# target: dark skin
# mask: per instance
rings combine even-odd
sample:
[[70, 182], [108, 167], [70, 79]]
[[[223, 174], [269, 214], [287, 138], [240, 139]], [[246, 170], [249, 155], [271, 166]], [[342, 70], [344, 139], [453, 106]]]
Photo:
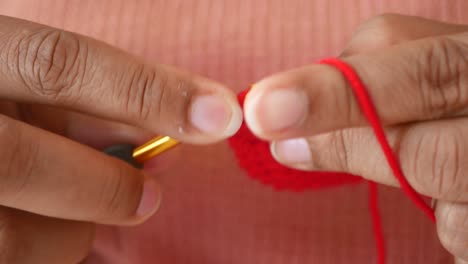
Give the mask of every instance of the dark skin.
[[[421, 18], [392, 15], [374, 18], [361, 26], [346, 49], [341, 53], [341, 58], [355, 68], [368, 88], [373, 100], [378, 107], [380, 117], [392, 146], [402, 163], [402, 167], [410, 184], [417, 191], [434, 199], [439, 238], [446, 248], [463, 262], [468, 259], [468, 230], [465, 223], [468, 216], [466, 177], [466, 150], [468, 93], [467, 26], [446, 24]], [[308, 170], [326, 170], [347, 172], [383, 184], [398, 186], [398, 182], [389, 168], [377, 142], [352, 93], [350, 88], [339, 72], [330, 67], [321, 65], [304, 67], [266, 78], [255, 85], [255, 89], [247, 96], [245, 105], [246, 121], [257, 136], [272, 142], [272, 151], [277, 160], [287, 166]], [[275, 105], [281, 104], [286, 111], [281, 112], [269, 111], [270, 96], [278, 91], [282, 93]], [[301, 94], [300, 100], [292, 100], [291, 92]], [[304, 106], [298, 106], [303, 99]]]
[[[1, 216], [7, 237], [27, 237], [27, 243], [20, 247], [11, 241], [2, 248], [4, 254], [0, 254], [2, 263], [17, 262], [19, 254], [21, 263], [72, 263], [83, 259], [89, 249], [93, 236], [94, 224], [121, 225], [133, 225], [145, 222], [159, 207], [161, 194], [159, 185], [152, 177], [124, 162], [99, 152], [100, 147], [128, 139], [129, 143], [139, 144], [152, 135], [161, 134], [172, 136], [184, 142], [195, 144], [204, 144], [217, 142], [235, 132], [242, 119], [241, 112], [234, 93], [218, 83], [163, 65], [149, 65], [122, 51], [90, 38], [17, 19], [0, 16], [0, 62], [0, 97], [4, 100], [0, 117], [0, 140], [3, 147], [0, 155], [5, 161], [0, 169], [2, 187], [0, 191]], [[8, 232], [15, 232], [15, 236], [8, 236]], [[63, 159], [71, 154], [74, 159]], [[221, 114], [213, 116], [211, 110]], [[17, 253], [26, 247], [24, 254]], [[107, 132], [99, 136], [99, 131]]]
[[[189, 131], [187, 135], [180, 135], [179, 130], [180, 124], [187, 119], [185, 115], [169, 114], [163, 122], [154, 116], [142, 118], [142, 106], [137, 104], [128, 108], [127, 102], [112, 101], [109, 107], [96, 108], [96, 104], [88, 104], [87, 99], [92, 101], [92, 97], [77, 101], [76, 96], [68, 97], [67, 92], [65, 97], [57, 96], [55, 86], [60, 87], [61, 82], [54, 80], [53, 89], [38, 93], [29, 89], [27, 93], [21, 93], [23, 84], [15, 85], [15, 92], [1, 94], [5, 100], [3, 107], [5, 116], [9, 116], [14, 119], [4, 118], [7, 125], [14, 124], [14, 128], [19, 122], [12, 119], [20, 120], [40, 128], [41, 130], [20, 124], [17, 130], [7, 130], [4, 138], [18, 138], [17, 135], [26, 135], [25, 139], [41, 137], [41, 141], [49, 142], [47, 138], [53, 138], [50, 142], [53, 151], [41, 149], [41, 161], [49, 159], [55, 162], [70, 152], [76, 153], [78, 159], [95, 160], [90, 164], [76, 168], [75, 164], [60, 162], [60, 171], [47, 171], [47, 177], [53, 177], [61, 172], [66, 172], [71, 182], [67, 182], [67, 190], [78, 195], [85, 193], [87, 197], [82, 205], [77, 206], [78, 210], [62, 210], [65, 206], [76, 205], [78, 201], [48, 198], [50, 188], [61, 188], [54, 186], [29, 184], [25, 185], [13, 182], [9, 183], [13, 186], [18, 185], [18, 189], [8, 188], [6, 193], [0, 197], [1, 204], [11, 207], [31, 212], [25, 213], [12, 209], [3, 208], [2, 217], [3, 221], [8, 226], [6, 234], [20, 234], [28, 239], [27, 254], [20, 254], [26, 259], [20, 259], [25, 263], [46, 261], [48, 263], [72, 263], [84, 257], [89, 249], [93, 234], [94, 223], [124, 225], [141, 223], [150, 215], [135, 220], [135, 213], [145, 180], [145, 176], [140, 172], [123, 163], [105, 156], [98, 151], [72, 142], [49, 134], [42, 136], [45, 130], [75, 140], [98, 149], [117, 142], [126, 141], [137, 144], [157, 133], [169, 134], [191, 143], [210, 143], [219, 141], [228, 135], [221, 132], [206, 135], [197, 129], [191, 128], [190, 124], [182, 130]], [[458, 33], [465, 30], [463, 27], [397, 17], [397, 19], [391, 18], [390, 28], [386, 28], [374, 21], [367, 23], [364, 27], [374, 28], [378, 31], [389, 30], [388, 38], [381, 39], [374, 41], [369, 41], [373, 34], [366, 35], [365, 30], [358, 33], [342, 56], [359, 66], [359, 57], [350, 57], [371, 50], [378, 50], [383, 49], [398, 42], [405, 42], [418, 38]], [[450, 251], [457, 256], [464, 258], [464, 242], [452, 239], [464, 231], [457, 229], [455, 233], [450, 230], [444, 230], [444, 215], [453, 214], [454, 210], [446, 210], [450, 208], [455, 209], [455, 215], [464, 213], [464, 207], [451, 206], [454, 202], [443, 195], [444, 193], [437, 194], [419, 186], [419, 191], [441, 199], [437, 207], [439, 222], [439, 230], [443, 242]], [[96, 200], [106, 203], [114, 200], [97, 199], [96, 195], [102, 195], [102, 191], [106, 187], [95, 181], [107, 177], [112, 178], [116, 175], [127, 175], [124, 180], [129, 180], [124, 185], [129, 190], [119, 190], [119, 211], [94, 212]], [[234, 95], [223, 86], [204, 79], [190, 77], [185, 73], [162, 66], [152, 66], [150, 72], [155, 68], [162, 69], [174, 78], [176, 84], [181, 78], [196, 90], [210, 86], [210, 92], [221, 93], [234, 102]], [[256, 130], [258, 135], [274, 141], [290, 137], [315, 135], [316, 129], [331, 130], [338, 128], [333, 126], [322, 128], [318, 128], [315, 121], [314, 125], [301, 130], [302, 126], [296, 127], [300, 130], [288, 130], [280, 137]], [[10, 238], [10, 247], [4, 247], [3, 255], [6, 262], [12, 259], [18, 260], [19, 250], [12, 238], [19, 236], [5, 236]], [[338, 166], [339, 157], [326, 157], [322, 160], [328, 160], [331, 164], [320, 164], [321, 169], [346, 170]], [[308, 141], [314, 143], [309, 146], [321, 146], [330, 144], [330, 137], [320, 137], [312, 136]], [[280, 84], [296, 84], [291, 79], [301, 78], [295, 70], [284, 75], [272, 77], [276, 79], [284, 77], [286, 81]], [[139, 60], [119, 51], [117, 57], [123, 56], [126, 68], [128, 61], [135, 62], [136, 69], [143, 64]], [[23, 173], [25, 160], [29, 160], [29, 151], [22, 155], [18, 155], [17, 170]], [[393, 178], [386, 172], [371, 173], [380, 176], [383, 183], [394, 184]], [[345, 119], [341, 126], [363, 126], [362, 117], [356, 117], [356, 124]], [[92, 175], [93, 181], [88, 182], [70, 173], [79, 169], [80, 175]], [[25, 197], [13, 202], [9, 196], [16, 196], [17, 193], [26, 193]], [[359, 137], [367, 135], [366, 129], [362, 131], [350, 133]], [[45, 206], [40, 203], [46, 203], [41, 199], [59, 201]], [[257, 85], [263, 86], [265, 90], [274, 89], [264, 82]], [[306, 161], [302, 166], [312, 169], [318, 169]], [[356, 167], [358, 172], [366, 176], [365, 168]], [[329, 72], [332, 76], [329, 81], [337, 81], [335, 73]], [[65, 111], [64, 109], [72, 109], [86, 114], [78, 114], [74, 112]], [[181, 95], [180, 91], [173, 94], [175, 101]], [[279, 158], [286, 165], [297, 166], [296, 165]], [[37, 81], [37, 75], [31, 74], [31, 80]], [[119, 90], [119, 86], [107, 89], [112, 91]], [[34, 145], [33, 140], [20, 142]], [[98, 167], [101, 175], [95, 176], [96, 168]], [[103, 131], [102, 136], [96, 136], [96, 131]], [[138, 91], [138, 87], [130, 89], [127, 85], [125, 89]], [[167, 128], [156, 125], [161, 123], [167, 124]], [[53, 178], [49, 181], [45, 178], [45, 183], [54, 183]], [[397, 117], [391, 124], [401, 122]], [[90, 127], [94, 128], [92, 135], [88, 132]], [[40, 172], [39, 167], [34, 167], [34, 172]], [[187, 108], [182, 101], [180, 109]], [[33, 186], [33, 189], [20, 189], [24, 187]], [[11, 80], [7, 79], [8, 83], [5, 87], [9, 88]], [[108, 50], [108, 46], [103, 44], [103, 50]], [[258, 107], [258, 103], [254, 102], [252, 108]], [[37, 102], [48, 106], [36, 106]], [[92, 188], [85, 184], [102, 187]], [[86, 166], [93, 169], [87, 173]], [[310, 69], [306, 68], [304, 72], [308, 74]], [[167, 122], [167, 120], [177, 120], [178, 122]], [[70, 237], [77, 238], [73, 240], [64, 239]], [[318, 76], [314, 81], [322, 81]], [[38, 173], [36, 177], [46, 177]], [[438, 188], [430, 184], [428, 188]], [[28, 102], [19, 104], [15, 101]], [[168, 85], [173, 88], [179, 85]], [[62, 242], [70, 240], [70, 244]], [[191, 84], [194, 78], [196, 84]], [[310, 85], [316, 88], [320, 85]], [[49, 243], [43, 243], [46, 238]], [[426, 27], [429, 31], [421, 30]], [[400, 27], [405, 30], [399, 32]], [[456, 219], [463, 219], [462, 215]], [[12, 139], [9, 144], [16, 141]], [[108, 131], [113, 131], [109, 136]], [[348, 97], [342, 100], [350, 100]], [[114, 63], [118, 66], [123, 64]], [[68, 82], [65, 77], [64, 83]], [[311, 148], [314, 156], [315, 151]], [[122, 112], [123, 107], [127, 109]], [[253, 122], [250, 120], [251, 127]], [[92, 85], [96, 87], [101, 85]]]

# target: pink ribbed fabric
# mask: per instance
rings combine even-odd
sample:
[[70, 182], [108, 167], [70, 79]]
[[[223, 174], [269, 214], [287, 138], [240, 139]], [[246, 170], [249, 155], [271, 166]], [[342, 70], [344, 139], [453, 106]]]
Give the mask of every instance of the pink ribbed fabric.
[[[105, 227], [99, 229], [95, 250], [87, 263], [138, 264], [154, 263], [233, 264], [375, 263], [375, 253], [367, 206], [367, 188], [363, 186], [345, 187], [303, 194], [277, 193], [248, 179], [236, 165], [236, 161], [226, 144], [207, 147], [182, 147], [180, 163], [166, 173], [157, 176], [165, 187], [164, 202], [160, 212], [141, 227], [120, 229]], [[468, 2], [464, 0], [441, 1], [437, 0], [217, 0], [68, 0], [1, 0], [0, 13], [24, 18], [75, 31], [101, 39], [145, 58], [150, 63], [167, 63], [188, 69], [226, 83], [238, 91], [266, 75], [338, 54], [358, 24], [376, 14], [390, 12], [418, 15], [454, 22], [468, 22], [468, 17], [461, 12], [468, 9]], [[382, 188], [380, 201], [388, 250], [388, 263], [428, 264], [451, 263], [451, 258], [440, 246], [433, 226], [405, 198], [400, 192], [390, 188]]]

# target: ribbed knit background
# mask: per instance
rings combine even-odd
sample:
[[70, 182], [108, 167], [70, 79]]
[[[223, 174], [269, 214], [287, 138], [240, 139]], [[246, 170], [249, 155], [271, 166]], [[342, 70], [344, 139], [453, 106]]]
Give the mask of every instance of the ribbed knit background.
[[[455, 22], [468, 22], [468, 0], [236, 0], [232, 1], [214, 0], [0, 0], [0, 13], [24, 18], [67, 29], [98, 38], [141, 56], [149, 62], [167, 63], [188, 69], [226, 83], [239, 92], [254, 81], [271, 73], [312, 62], [322, 57], [335, 55], [342, 49], [357, 25], [369, 17], [384, 12], [395, 12], [418, 15]], [[375, 263], [375, 253], [367, 207], [366, 186], [346, 187], [298, 195], [285, 193], [278, 194], [249, 180], [236, 166], [234, 158], [226, 144], [207, 147], [181, 147], [182, 159], [169, 174], [158, 175], [165, 188], [164, 204], [159, 213], [142, 227], [122, 229], [100, 228], [95, 252], [88, 263], [142, 264], [150, 263], [169, 264], [300, 264]], [[385, 187], [381, 197], [386, 239], [388, 243], [389, 263], [434, 264], [450, 263], [450, 258], [440, 246], [433, 227], [421, 213], [412, 206], [398, 190]]]

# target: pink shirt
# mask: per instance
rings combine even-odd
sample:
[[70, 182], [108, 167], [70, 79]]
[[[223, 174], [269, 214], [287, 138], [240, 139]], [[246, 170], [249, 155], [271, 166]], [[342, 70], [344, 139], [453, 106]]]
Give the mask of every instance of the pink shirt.
[[[225, 143], [213, 146], [203, 147], [182, 146], [179, 163], [166, 173], [155, 175], [165, 185], [164, 201], [160, 212], [142, 226], [127, 228], [99, 227], [94, 250], [87, 263], [138, 264], [155, 263], [232, 264], [375, 263], [375, 252], [367, 206], [367, 186], [343, 187], [303, 194], [277, 193], [248, 179], [238, 167], [229, 147]], [[374, 15], [385, 12], [395, 12], [417, 15], [454, 22], [468, 22], [468, 1], [462, 0], [443, 1], [437, 0], [218, 0], [68, 0], [2, 0], [0, 4], [0, 13], [24, 18], [75, 31], [101, 39], [145, 58], [151, 63], [155, 62], [172, 64], [226, 83], [238, 92], [268, 74], [313, 62], [319, 58], [338, 54], [352, 34], [357, 25]], [[439, 244], [434, 227], [404, 196], [398, 189], [383, 187], [380, 199], [390, 263], [434, 264], [451, 262], [451, 258]]]

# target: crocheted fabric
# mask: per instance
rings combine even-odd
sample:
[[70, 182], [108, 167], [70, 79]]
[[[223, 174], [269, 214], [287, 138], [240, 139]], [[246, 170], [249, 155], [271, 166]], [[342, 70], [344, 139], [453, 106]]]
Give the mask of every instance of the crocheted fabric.
[[[304, 171], [287, 168], [276, 161], [273, 157], [270, 151], [270, 147], [268, 142], [260, 140], [250, 131], [244, 122], [238, 132], [228, 140], [239, 162], [239, 166], [245, 170], [251, 178], [259, 181], [264, 184], [269, 185], [279, 191], [287, 190], [294, 191], [302, 191], [321, 188], [332, 187], [345, 184], [355, 184], [364, 181], [361, 177], [339, 172], [316, 172]], [[239, 93], [238, 98], [241, 105], [243, 105], [245, 97], [249, 90]]]
[[[238, 160], [240, 167], [244, 169], [250, 177], [279, 191], [287, 190], [298, 192], [347, 184], [356, 184], [364, 181], [361, 177], [339, 172], [309, 172], [291, 169], [279, 164], [273, 157], [270, 151], [269, 143], [256, 138], [244, 123], [236, 135], [228, 140]], [[427, 205], [419, 194], [409, 185], [393, 152], [387, 140], [376, 110], [371, 98], [364, 84], [351, 66], [338, 59], [333, 59], [322, 60], [321, 63], [334, 67], [342, 73], [352, 88], [363, 114], [367, 119], [377, 139], [389, 165], [402, 190], [411, 201], [435, 223], [434, 211]], [[377, 185], [369, 181], [369, 209], [372, 220], [377, 253], [377, 264], [384, 264], [386, 259], [386, 252], [378, 203], [378, 192]], [[248, 90], [237, 95], [242, 107]]]

